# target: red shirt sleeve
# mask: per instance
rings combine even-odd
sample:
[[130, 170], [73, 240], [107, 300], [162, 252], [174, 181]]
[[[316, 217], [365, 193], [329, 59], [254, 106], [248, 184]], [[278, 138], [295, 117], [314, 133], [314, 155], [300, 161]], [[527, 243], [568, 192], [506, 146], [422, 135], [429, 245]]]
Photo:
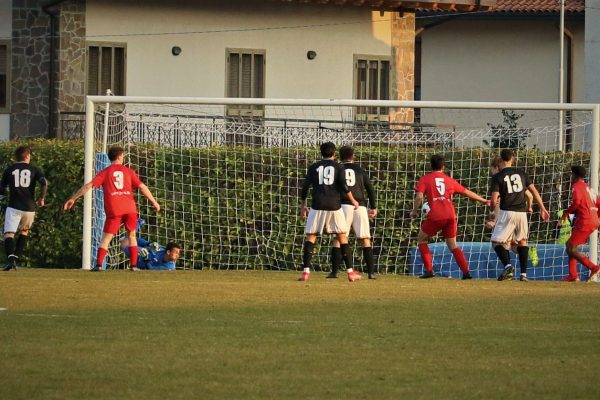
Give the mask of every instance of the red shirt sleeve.
[[417, 192], [424, 193], [426, 189], [426, 185], [424, 181], [424, 177], [421, 177], [415, 186], [415, 191]]
[[98, 188], [103, 185], [106, 175], [106, 169], [105, 169], [101, 171], [93, 178], [92, 183], [92, 185], [96, 188]]
[[579, 189], [578, 191], [579, 187], [573, 186], [572, 193], [572, 202], [568, 209], [563, 213], [566, 214], [573, 214], [579, 207], [582, 201], [582, 194], [580, 190]]
[[466, 188], [459, 183], [459, 182], [452, 178], [453, 184], [454, 193], [463, 194], [466, 190]]
[[138, 176], [136, 172], [132, 169], [130, 169], [130, 175], [131, 179], [132, 189], [136, 189], [137, 188], [143, 183]]

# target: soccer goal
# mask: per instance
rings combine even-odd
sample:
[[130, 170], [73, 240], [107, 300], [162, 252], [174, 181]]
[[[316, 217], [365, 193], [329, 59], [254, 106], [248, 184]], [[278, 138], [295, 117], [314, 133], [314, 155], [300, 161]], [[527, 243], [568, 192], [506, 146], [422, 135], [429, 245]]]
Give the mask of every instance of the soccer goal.
[[[162, 244], [175, 240], [183, 246], [179, 267], [187, 269], [252, 269], [299, 270], [305, 223], [298, 217], [300, 188], [308, 166], [320, 159], [319, 145], [326, 141], [355, 147], [356, 160], [370, 175], [377, 194], [378, 215], [372, 222], [373, 244], [377, 267], [381, 273], [419, 274], [422, 268], [416, 245], [416, 236], [423, 216], [410, 220], [416, 179], [429, 171], [429, 157], [438, 153], [446, 157], [446, 172], [471, 190], [488, 198], [490, 160], [503, 148], [515, 148], [516, 166], [524, 169], [537, 187], [551, 216], [551, 223], [541, 221], [537, 207], [530, 216], [531, 279], [556, 279], [567, 274], [567, 261], [562, 242], [566, 233], [556, 230], [557, 213], [569, 205], [570, 165], [578, 164], [588, 168], [590, 186], [598, 190], [600, 106], [583, 104], [424, 102], [341, 100], [254, 99], [209, 98], [155, 98], [91, 96], [86, 101], [85, 182], [106, 165], [105, 148], [117, 144], [126, 147], [126, 163], [137, 171], [164, 208], [157, 215], [142, 195], [137, 197], [141, 217], [146, 221], [140, 230], [142, 236]], [[500, 267], [489, 243], [491, 234], [484, 226], [488, 209], [461, 196], [455, 196], [458, 218], [458, 238], [475, 277], [495, 277]], [[85, 197], [83, 269], [91, 266], [103, 222], [101, 194], [97, 190]], [[432, 248], [435, 272], [443, 276], [458, 276], [458, 269], [441, 239]], [[316, 270], [329, 271], [329, 237], [322, 237], [317, 244], [313, 265]], [[127, 262], [117, 247], [110, 250], [109, 267], [122, 267]], [[596, 236], [591, 238], [588, 250], [593, 261], [598, 257]], [[355, 265], [361, 268], [361, 252], [355, 247]]]

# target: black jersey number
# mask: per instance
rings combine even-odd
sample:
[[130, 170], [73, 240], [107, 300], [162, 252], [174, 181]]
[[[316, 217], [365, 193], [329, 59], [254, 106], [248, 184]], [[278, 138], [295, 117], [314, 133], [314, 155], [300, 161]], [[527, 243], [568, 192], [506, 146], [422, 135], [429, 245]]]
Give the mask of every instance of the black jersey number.
[[356, 184], [356, 175], [354, 170], [350, 169], [346, 169], [345, 171], [345, 175], [347, 186], [352, 187], [354, 187]]
[[319, 185], [331, 185], [334, 183], [335, 175], [335, 168], [332, 166], [323, 167], [325, 166], [319, 166], [317, 169], [319, 181]]
[[522, 181], [521, 176], [517, 174], [514, 174], [509, 176], [505, 176], [504, 181], [506, 184], [507, 190], [509, 194], [522, 192], [523, 190], [523, 185]]
[[31, 183], [31, 171], [26, 169], [22, 170], [17, 169], [12, 172], [12, 174], [14, 178], [14, 184], [15, 188], [22, 187], [29, 187]]

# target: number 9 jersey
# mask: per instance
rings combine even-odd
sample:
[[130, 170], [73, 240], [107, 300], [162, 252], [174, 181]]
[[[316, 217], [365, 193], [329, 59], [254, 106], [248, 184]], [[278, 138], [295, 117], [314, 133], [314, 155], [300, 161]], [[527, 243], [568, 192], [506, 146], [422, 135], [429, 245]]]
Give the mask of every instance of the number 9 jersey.
[[142, 183], [135, 171], [128, 167], [121, 164], [113, 164], [98, 173], [92, 181], [93, 186], [97, 188], [103, 186], [104, 206], [107, 217], [121, 216], [126, 214], [137, 213], [137, 208], [133, 194], [133, 190], [139, 187]]
[[525, 172], [514, 167], [506, 167], [491, 178], [491, 193], [498, 192], [500, 196], [500, 209], [506, 211], [527, 212], [528, 208], [525, 192], [532, 183], [530, 179]]
[[427, 219], [433, 221], [451, 219], [456, 218], [456, 214], [454, 206], [452, 202], [452, 195], [455, 193], [463, 194], [466, 190], [461, 184], [449, 176], [439, 171], [434, 171], [421, 177], [415, 187], [416, 192], [422, 193], [426, 196], [430, 207], [430, 211], [427, 215]]

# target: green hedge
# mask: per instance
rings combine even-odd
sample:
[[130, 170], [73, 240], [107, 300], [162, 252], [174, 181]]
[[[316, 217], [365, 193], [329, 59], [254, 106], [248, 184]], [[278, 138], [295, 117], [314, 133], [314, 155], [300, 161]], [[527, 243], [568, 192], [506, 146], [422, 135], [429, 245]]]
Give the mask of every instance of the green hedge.
[[[129, 148], [130, 160], [163, 207], [163, 212], [156, 214], [144, 199], [140, 199], [140, 215], [148, 221], [143, 234], [158, 241], [176, 240], [183, 244], [182, 266], [197, 268], [258, 268], [299, 269], [304, 223], [298, 217], [298, 192], [307, 167], [319, 158], [318, 148], [258, 148], [235, 146], [178, 149], [145, 145]], [[486, 195], [488, 183], [487, 164], [497, 150], [477, 148], [447, 150], [432, 148], [395, 146], [356, 147], [359, 163], [370, 173], [377, 192], [379, 214], [375, 221], [374, 249], [380, 268], [392, 272], [404, 272], [408, 265], [408, 251], [414, 244], [420, 221], [408, 219], [414, 195], [413, 188], [417, 178], [428, 171], [428, 159], [436, 152], [446, 153], [448, 171], [469, 189]], [[82, 142], [33, 141], [33, 163], [45, 172], [50, 183], [46, 207], [40, 210], [33, 228], [27, 261], [29, 265], [53, 267], [79, 267], [81, 263], [82, 200], [72, 213], [62, 213], [62, 204], [83, 182], [83, 146]], [[568, 189], [570, 165], [577, 162], [588, 166], [589, 156], [583, 153], [542, 152], [537, 149], [518, 153], [518, 165], [524, 167], [531, 176], [536, 176], [535, 183], [552, 213], [566, 205], [567, 200], [557, 195], [559, 186], [563, 192]], [[483, 231], [484, 207], [461, 196], [456, 196], [456, 203], [459, 207], [459, 241], [489, 241], [489, 233]], [[532, 217], [532, 242], [553, 242], [553, 232], [549, 224], [541, 223], [537, 211]], [[315, 260], [315, 268], [329, 269], [327, 242], [321, 239]], [[4, 166], [8, 165], [18, 142], [0, 144], [0, 156]]]

